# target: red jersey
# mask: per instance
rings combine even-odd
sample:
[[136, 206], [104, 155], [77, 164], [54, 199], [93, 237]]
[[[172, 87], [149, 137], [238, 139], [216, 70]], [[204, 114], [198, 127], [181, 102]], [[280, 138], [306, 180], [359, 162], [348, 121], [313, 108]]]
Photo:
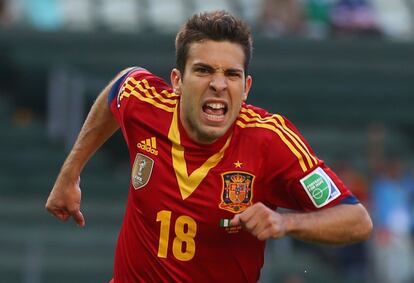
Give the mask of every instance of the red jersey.
[[258, 282], [263, 263], [265, 243], [238, 227], [228, 227], [228, 220], [256, 202], [261, 202], [273, 209], [280, 207], [297, 210], [308, 211], [335, 205], [350, 196], [350, 192], [329, 168], [315, 156], [307, 143], [292, 124], [282, 116], [271, 114], [262, 109], [244, 104], [236, 121], [226, 134], [211, 145], [202, 145], [190, 140], [179, 120], [179, 96], [173, 93], [171, 87], [158, 77], [141, 68], [135, 68], [119, 80], [115, 85], [110, 98], [111, 109], [120, 125], [130, 153], [131, 179], [125, 217], [120, 232], [115, 255], [114, 283], [151, 282]]

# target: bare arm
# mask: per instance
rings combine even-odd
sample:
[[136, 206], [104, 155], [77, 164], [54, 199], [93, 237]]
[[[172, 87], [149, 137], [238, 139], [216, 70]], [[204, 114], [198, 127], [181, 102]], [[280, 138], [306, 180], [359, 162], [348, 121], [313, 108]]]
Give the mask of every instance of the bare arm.
[[261, 203], [256, 203], [242, 213], [235, 215], [231, 222], [231, 225], [242, 225], [244, 229], [250, 232], [260, 240], [264, 240], [272, 238], [280, 238], [288, 235], [301, 240], [329, 244], [343, 244], [352, 243], [365, 240], [370, 236], [372, 229], [372, 224], [371, 219], [367, 211], [361, 204], [349, 205], [344, 204], [313, 212], [305, 213], [279, 213], [272, 210]]
[[72, 217], [79, 226], [85, 226], [85, 221], [80, 209], [81, 197], [81, 192], [79, 184], [80, 180], [80, 175], [85, 165], [91, 157], [109, 137], [111, 137], [119, 127], [111, 112], [107, 101], [109, 92], [112, 86], [114, 81], [124, 74], [128, 70], [124, 70], [112, 82], [108, 84], [98, 97], [91, 109], [88, 115], [73, 147], [62, 167], [49, 196], [46, 203], [46, 208], [49, 212], [60, 220], [65, 221]]

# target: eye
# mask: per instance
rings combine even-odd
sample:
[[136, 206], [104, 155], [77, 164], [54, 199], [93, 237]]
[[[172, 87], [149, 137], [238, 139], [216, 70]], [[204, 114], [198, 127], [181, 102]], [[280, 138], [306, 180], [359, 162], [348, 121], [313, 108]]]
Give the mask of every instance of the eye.
[[210, 68], [201, 66], [199, 66], [194, 69], [195, 73], [199, 74], [200, 75], [207, 75], [212, 73], [212, 70]]
[[242, 73], [240, 71], [236, 70], [229, 70], [227, 71], [226, 71], [225, 75], [231, 79], [238, 79], [242, 77]]

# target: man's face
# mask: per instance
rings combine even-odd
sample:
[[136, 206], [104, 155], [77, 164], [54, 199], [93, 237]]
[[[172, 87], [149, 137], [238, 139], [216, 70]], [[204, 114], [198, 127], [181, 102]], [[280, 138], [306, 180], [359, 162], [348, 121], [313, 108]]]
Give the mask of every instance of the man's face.
[[180, 100], [180, 119], [187, 133], [191, 138], [200, 143], [211, 143], [220, 137], [224, 135], [237, 118], [243, 101], [245, 101], [251, 86], [252, 78], [244, 73], [244, 63], [245, 57], [242, 47], [238, 44], [225, 41], [219, 41], [206, 40], [201, 42], [193, 43], [190, 46], [184, 74], [181, 74], [179, 70], [175, 69], [171, 72], [171, 79], [175, 92], [181, 95]]

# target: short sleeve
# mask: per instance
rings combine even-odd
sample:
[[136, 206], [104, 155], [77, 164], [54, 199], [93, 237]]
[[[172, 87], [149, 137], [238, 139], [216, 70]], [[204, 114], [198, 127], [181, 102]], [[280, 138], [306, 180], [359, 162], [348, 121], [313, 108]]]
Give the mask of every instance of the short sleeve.
[[273, 205], [290, 209], [305, 211], [310, 211], [330, 207], [342, 203], [354, 204], [359, 202], [351, 193], [337, 175], [320, 159], [315, 154], [308, 143], [293, 124], [283, 116], [276, 115], [275, 123], [277, 130], [269, 142], [269, 150], [268, 167], [272, 169], [268, 179], [271, 197]]

